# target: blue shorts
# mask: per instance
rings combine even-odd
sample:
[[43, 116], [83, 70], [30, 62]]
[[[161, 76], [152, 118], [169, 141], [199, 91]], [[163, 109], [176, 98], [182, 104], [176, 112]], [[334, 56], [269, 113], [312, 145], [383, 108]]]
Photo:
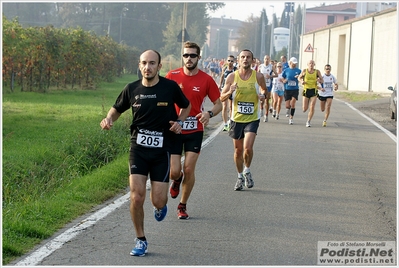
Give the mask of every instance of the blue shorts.
[[284, 90], [273, 90], [272, 92], [277, 94], [279, 96], [284, 96]]

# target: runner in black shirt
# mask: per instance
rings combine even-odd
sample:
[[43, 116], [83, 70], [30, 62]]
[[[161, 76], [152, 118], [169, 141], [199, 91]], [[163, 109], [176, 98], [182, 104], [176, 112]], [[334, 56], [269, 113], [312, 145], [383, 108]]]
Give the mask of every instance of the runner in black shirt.
[[[133, 115], [131, 127], [131, 139], [129, 163], [130, 200], [130, 211], [136, 234], [135, 245], [130, 254], [136, 256], [145, 256], [148, 244], [144, 232], [144, 211], [143, 206], [146, 194], [146, 181], [149, 173], [151, 178], [151, 200], [154, 207], [154, 213], [156, 221], [161, 221], [165, 218], [167, 211], [167, 196], [169, 185], [170, 155], [169, 151], [172, 135], [181, 134], [181, 125], [189, 113], [191, 105], [177, 83], [159, 76], [158, 73], [162, 66], [160, 54], [153, 50], [148, 50], [141, 53], [139, 65], [143, 78], [137, 81], [128, 84], [120, 94], [112, 108], [108, 112], [107, 117], [102, 120], [100, 124], [103, 129], [109, 130], [122, 113], [131, 108]], [[176, 112], [175, 104], [182, 108], [179, 116]]]

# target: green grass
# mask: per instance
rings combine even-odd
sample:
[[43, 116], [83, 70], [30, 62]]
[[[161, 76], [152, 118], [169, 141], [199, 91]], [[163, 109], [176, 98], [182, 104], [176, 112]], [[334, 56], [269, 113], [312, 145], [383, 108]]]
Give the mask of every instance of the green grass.
[[344, 100], [348, 102], [359, 102], [373, 100], [384, 98], [384, 96], [385, 95], [371, 92], [352, 92], [346, 91], [340, 90], [342, 91], [338, 91], [334, 92], [334, 95], [338, 98], [342, 100]]
[[86, 213], [92, 208], [126, 189], [128, 185], [128, 172], [127, 168], [129, 141], [129, 127], [131, 120], [131, 113], [127, 112], [122, 115], [111, 131], [102, 131], [99, 125], [125, 84], [136, 79], [136, 75], [124, 77], [113, 83], [104, 83], [96, 90], [69, 90], [51, 91], [46, 93], [18, 92], [3, 95], [3, 200], [3, 266], [28, 252], [44, 239], [48, 238], [70, 221]]

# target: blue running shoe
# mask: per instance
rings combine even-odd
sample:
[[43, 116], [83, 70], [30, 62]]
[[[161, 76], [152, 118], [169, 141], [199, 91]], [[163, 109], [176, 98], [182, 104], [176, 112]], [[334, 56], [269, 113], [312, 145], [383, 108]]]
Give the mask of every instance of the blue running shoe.
[[147, 241], [143, 241], [136, 238], [135, 240], [136, 244], [135, 246], [130, 253], [130, 255], [135, 256], [144, 256], [148, 251], [148, 245]]
[[154, 215], [156, 220], [158, 221], [162, 221], [165, 217], [167, 213], [167, 205], [165, 205], [162, 209], [158, 209], [154, 208]]

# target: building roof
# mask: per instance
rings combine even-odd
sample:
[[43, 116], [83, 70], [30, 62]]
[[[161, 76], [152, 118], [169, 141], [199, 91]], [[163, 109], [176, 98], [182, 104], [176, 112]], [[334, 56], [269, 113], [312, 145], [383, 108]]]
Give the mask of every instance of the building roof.
[[223, 25], [227, 27], [230, 26], [237, 27], [241, 27], [241, 26], [243, 22], [239, 20], [235, 19], [232, 19], [223, 17], [219, 18], [214, 18], [213, 16], [210, 21], [210, 25]]
[[344, 3], [332, 5], [324, 6], [320, 6], [312, 8], [306, 9], [306, 12], [311, 12], [313, 11], [318, 12], [322, 11], [327, 12], [325, 11], [332, 12], [351, 12], [356, 13], [357, 3], [353, 2], [348, 2], [350, 3]]
[[305, 35], [308, 34], [335, 27], [347, 24], [353, 23], [353, 22], [362, 20], [369, 17], [379, 16], [380, 15], [391, 12], [397, 12], [397, 7], [392, 7], [378, 12], [372, 13], [369, 14], [361, 17], [354, 18], [340, 22], [332, 24], [327, 25], [322, 27], [305, 33]]

